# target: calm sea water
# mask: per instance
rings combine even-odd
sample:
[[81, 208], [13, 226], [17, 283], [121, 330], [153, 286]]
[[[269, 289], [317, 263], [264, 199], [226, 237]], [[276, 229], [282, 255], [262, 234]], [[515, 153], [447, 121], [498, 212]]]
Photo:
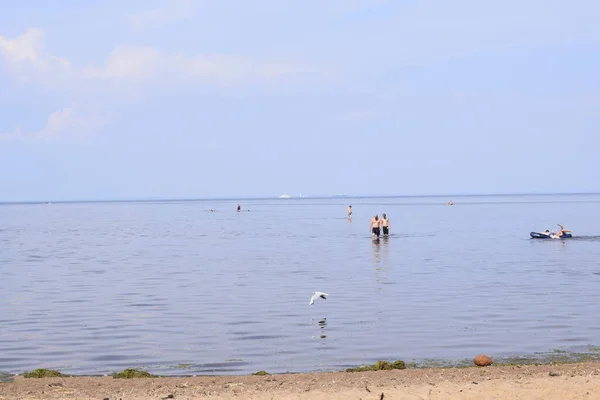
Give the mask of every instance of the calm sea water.
[[[581, 348], [600, 343], [600, 195], [455, 197], [456, 206], [445, 206], [446, 198], [308, 199], [242, 201], [244, 212], [235, 213], [236, 201], [213, 201], [0, 205], [0, 370], [18, 373], [43, 366], [77, 374], [106, 374], [129, 367], [142, 367], [159, 374], [244, 374], [263, 369], [272, 372], [333, 370], [382, 359], [424, 360], [431, 358], [443, 360], [472, 357], [481, 352], [497, 357]], [[374, 243], [367, 229], [371, 215], [386, 212], [391, 218], [392, 236]], [[579, 238], [563, 241], [529, 240], [529, 231], [555, 228], [561, 222]], [[312, 291], [328, 292], [330, 298], [308, 305]], [[347, 204], [353, 204], [354, 220], [346, 219]]]

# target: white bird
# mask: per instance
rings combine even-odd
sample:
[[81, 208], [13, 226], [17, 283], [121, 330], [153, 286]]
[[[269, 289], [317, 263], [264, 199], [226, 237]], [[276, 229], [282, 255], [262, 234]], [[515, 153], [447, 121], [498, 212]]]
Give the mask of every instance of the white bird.
[[326, 293], [320, 292], [314, 292], [310, 300], [310, 301], [309, 305], [313, 305], [314, 301], [318, 298], [326, 299], [326, 296], [330, 296]]

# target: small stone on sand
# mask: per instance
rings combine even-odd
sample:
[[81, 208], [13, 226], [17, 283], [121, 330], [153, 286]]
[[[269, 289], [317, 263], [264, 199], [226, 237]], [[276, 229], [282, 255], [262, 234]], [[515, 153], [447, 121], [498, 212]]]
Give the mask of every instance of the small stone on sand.
[[484, 367], [492, 364], [492, 362], [491, 358], [483, 354], [480, 354], [475, 357], [473, 361], [475, 365]]

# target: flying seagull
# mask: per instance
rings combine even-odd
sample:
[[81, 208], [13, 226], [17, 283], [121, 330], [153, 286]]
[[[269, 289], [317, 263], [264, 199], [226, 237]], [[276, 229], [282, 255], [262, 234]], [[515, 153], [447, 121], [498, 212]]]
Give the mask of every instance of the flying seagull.
[[310, 301], [309, 305], [313, 305], [314, 301], [318, 298], [326, 299], [327, 293], [319, 292], [314, 292], [310, 300]]

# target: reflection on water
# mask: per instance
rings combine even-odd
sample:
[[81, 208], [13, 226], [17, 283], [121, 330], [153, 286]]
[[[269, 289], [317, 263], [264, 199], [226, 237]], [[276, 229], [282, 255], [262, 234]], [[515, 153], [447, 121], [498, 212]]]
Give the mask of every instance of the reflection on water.
[[317, 334], [311, 337], [313, 338], [326, 339], [327, 337], [326, 331], [327, 323], [327, 318], [323, 318], [317, 321], [313, 320], [312, 319], [312, 324], [319, 328], [318, 334]]
[[372, 240], [372, 246], [373, 265], [378, 269], [384, 268], [388, 266], [389, 250], [389, 243], [390, 237], [386, 235], [381, 237], [377, 239]]
[[375, 265], [380, 263], [381, 261], [381, 246], [380, 248], [381, 243], [381, 239], [377, 238], [372, 240], [372, 246], [373, 264]]
[[[334, 200], [279, 200], [243, 201], [241, 206], [253, 212], [235, 212], [238, 201], [19, 205], [0, 205], [0, 371], [19, 373], [41, 367], [60, 369], [65, 373], [102, 374], [137, 366], [163, 375], [208, 373], [243, 374], [266, 368], [271, 372], [339, 369], [381, 359], [421, 360], [427, 358], [457, 359], [483, 352], [495, 356], [522, 354], [597, 344], [600, 271], [596, 260], [600, 258], [598, 196], [532, 198], [496, 197], [463, 198], [457, 207], [447, 207], [437, 198], [355, 199], [353, 220], [345, 218], [347, 204]], [[366, 233], [370, 217], [384, 208], [403, 231], [375, 241]], [[576, 237], [562, 241], [530, 240], [529, 233], [547, 225], [549, 219], [568, 222]], [[313, 291], [329, 292], [329, 298], [307, 305]]]

